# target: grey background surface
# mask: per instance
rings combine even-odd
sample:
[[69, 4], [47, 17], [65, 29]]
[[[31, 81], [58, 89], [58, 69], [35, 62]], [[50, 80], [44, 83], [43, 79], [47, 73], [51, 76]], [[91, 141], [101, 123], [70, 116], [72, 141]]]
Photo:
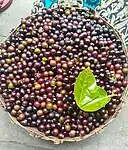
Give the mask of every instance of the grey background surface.
[[[16, 125], [11, 123], [11, 122], [6, 112], [5, 113], [1, 107], [0, 110], [0, 150], [128, 150], [128, 104], [126, 99], [126, 103], [123, 108], [120, 114], [101, 134], [95, 135], [92, 137], [84, 141], [76, 143], [66, 143], [59, 145], [55, 145], [50, 142], [38, 139], [34, 139], [34, 138], [29, 136], [28, 133]], [[12, 28], [15, 28], [18, 24], [21, 18], [29, 15], [31, 11], [32, 5], [34, 0], [14, 0], [10, 8], [8, 9], [2, 13], [0, 13], [0, 42], [8, 35]]]

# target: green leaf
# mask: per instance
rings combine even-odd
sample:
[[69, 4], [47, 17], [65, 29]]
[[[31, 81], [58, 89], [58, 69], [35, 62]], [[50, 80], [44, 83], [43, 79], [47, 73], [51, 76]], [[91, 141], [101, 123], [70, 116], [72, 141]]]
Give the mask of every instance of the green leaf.
[[74, 94], [76, 102], [79, 108], [82, 110], [90, 112], [96, 111], [100, 109], [106, 105], [110, 100], [110, 97], [112, 96], [108, 96], [106, 91], [102, 88], [99, 86], [97, 86], [95, 77], [94, 76], [90, 69], [91, 68], [88, 68], [83, 71], [81, 72], [80, 73], [77, 79], [76, 80], [74, 88]]
[[96, 111], [104, 107], [105, 107], [105, 106], [110, 100], [111, 99], [107, 96], [105, 97], [99, 97], [95, 99], [92, 101], [91, 101], [87, 104], [81, 107], [82, 110], [90, 112]]
[[[96, 83], [96, 82], [95, 78], [90, 70], [90, 68], [87, 68], [87, 69], [81, 72], [80, 73], [75, 83], [74, 89], [75, 99], [79, 100], [77, 102], [81, 101], [80, 100], [81, 95], [83, 98], [84, 91], [86, 89], [95, 83]], [[82, 92], [83, 94], [81, 94]]]

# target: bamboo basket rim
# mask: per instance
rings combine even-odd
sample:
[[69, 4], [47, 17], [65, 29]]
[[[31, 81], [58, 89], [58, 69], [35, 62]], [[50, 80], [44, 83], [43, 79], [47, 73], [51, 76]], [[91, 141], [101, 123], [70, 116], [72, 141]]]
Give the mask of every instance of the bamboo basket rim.
[[[60, 144], [66, 141], [69, 142], [76, 142], [84, 140], [95, 134], [98, 134], [102, 132], [104, 128], [116, 118], [119, 114], [125, 102], [125, 100], [128, 95], [128, 85], [125, 89], [125, 90], [122, 95], [120, 104], [118, 105], [114, 114], [107, 119], [104, 123], [104, 124], [101, 125], [97, 128], [96, 128], [89, 133], [82, 137], [78, 136], [80, 137], [68, 138], [60, 139], [56, 137], [52, 136], [45, 136], [44, 133], [40, 132], [39, 130], [34, 127], [27, 127], [22, 125], [17, 121], [15, 117], [12, 117], [10, 113], [8, 113], [8, 114], [12, 121], [14, 123], [26, 130], [29, 134], [29, 135], [33, 137], [38, 138], [49, 141], [51, 141], [55, 144]], [[117, 37], [121, 40], [123, 49], [125, 53], [126, 57], [126, 61], [128, 62], [128, 57], [127, 50], [124, 40], [118, 30], [113, 27], [110, 23], [98, 14], [95, 11], [95, 14], [94, 14], [90, 12], [84, 8], [76, 8], [75, 6], [76, 10], [79, 9], [83, 9], [87, 11], [87, 13], [94, 15], [96, 15], [106, 23], [104, 24], [106, 24], [114, 30], [116, 37]], [[19, 24], [7, 37], [2, 43], [3, 43], [14, 33], [15, 33], [20, 26], [22, 24]], [[4, 98], [0, 99], [1, 102], [5, 110], [6, 107], [3, 99]], [[26, 19], [30, 18], [32, 16], [38, 15], [41, 13], [39, 12], [33, 15], [31, 15], [25, 18]], [[71, 8], [69, 7], [71, 6], [67, 7], [67, 8]], [[53, 7], [52, 9], [54, 9]]]

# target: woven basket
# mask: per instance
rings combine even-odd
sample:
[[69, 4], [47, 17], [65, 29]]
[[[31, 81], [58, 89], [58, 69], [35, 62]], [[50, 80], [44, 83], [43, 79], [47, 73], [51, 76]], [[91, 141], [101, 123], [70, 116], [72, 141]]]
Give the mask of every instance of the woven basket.
[[[88, 134], [82, 137], [68, 138], [60, 139], [56, 137], [50, 136], [46, 136], [41, 132], [40, 131], [33, 127], [26, 127], [21, 125], [16, 119], [17, 118], [12, 117], [9, 112], [8, 114], [10, 117], [13, 123], [14, 123], [23, 128], [28, 132], [30, 136], [34, 136], [33, 137], [42, 139], [54, 142], [54, 144], [60, 144], [66, 141], [71, 142], [76, 142], [84, 140], [93, 135], [96, 134], [100, 133], [111, 121], [117, 117], [124, 104], [124, 102], [127, 98], [128, 94], [128, 88], [127, 86], [123, 94], [122, 95], [121, 101], [117, 108], [116, 109], [115, 113], [106, 120], [103, 125], [101, 125], [97, 128], [92, 131]], [[123, 39], [120, 33], [115, 29], [114, 28], [114, 27], [107, 22], [106, 19], [103, 18], [99, 16], [99, 18], [103, 20], [106, 24], [107, 25], [111, 27], [115, 31], [115, 35], [118, 36], [116, 37], [122, 41], [122, 46], [126, 56], [126, 59], [128, 59], [128, 55], [124, 40]], [[0, 100], [4, 108], [5, 110], [6, 108], [6, 107], [3, 99]], [[14, 31], [13, 29], [13, 33], [16, 32], [20, 25], [18, 25], [18, 26]], [[87, 13], [92, 14], [91, 12], [87, 11]], [[12, 33], [6, 38], [8, 39], [9, 37]], [[83, 8], [77, 8], [80, 9], [85, 9]], [[26, 18], [32, 17], [30, 16]], [[37, 15], [39, 14], [34, 14]], [[95, 15], [97, 15], [96, 13]]]

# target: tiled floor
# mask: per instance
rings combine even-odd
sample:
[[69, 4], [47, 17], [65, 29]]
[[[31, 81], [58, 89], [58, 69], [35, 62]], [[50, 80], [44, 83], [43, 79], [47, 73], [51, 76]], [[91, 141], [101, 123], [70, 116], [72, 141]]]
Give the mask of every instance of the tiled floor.
[[[121, 113], [116, 120], [111, 123], [101, 134], [97, 135], [94, 136], [85, 141], [84, 141], [77, 143], [65, 143], [61, 145], [54, 145], [50, 142], [45, 141], [37, 139], [35, 139], [29, 136], [24, 130], [17, 126], [11, 123], [9, 118], [6, 112], [5, 113], [1, 107], [0, 110], [0, 150], [66, 150], [117, 150], [128, 150], [128, 104], [127, 101]], [[14, 0], [10, 8], [3, 13], [0, 14], [0, 42], [7, 36], [12, 28], [16, 28], [14, 27], [19, 23], [20, 19], [21, 18], [26, 16], [30, 14], [30, 11], [32, 7], [32, 4], [34, 0]]]

